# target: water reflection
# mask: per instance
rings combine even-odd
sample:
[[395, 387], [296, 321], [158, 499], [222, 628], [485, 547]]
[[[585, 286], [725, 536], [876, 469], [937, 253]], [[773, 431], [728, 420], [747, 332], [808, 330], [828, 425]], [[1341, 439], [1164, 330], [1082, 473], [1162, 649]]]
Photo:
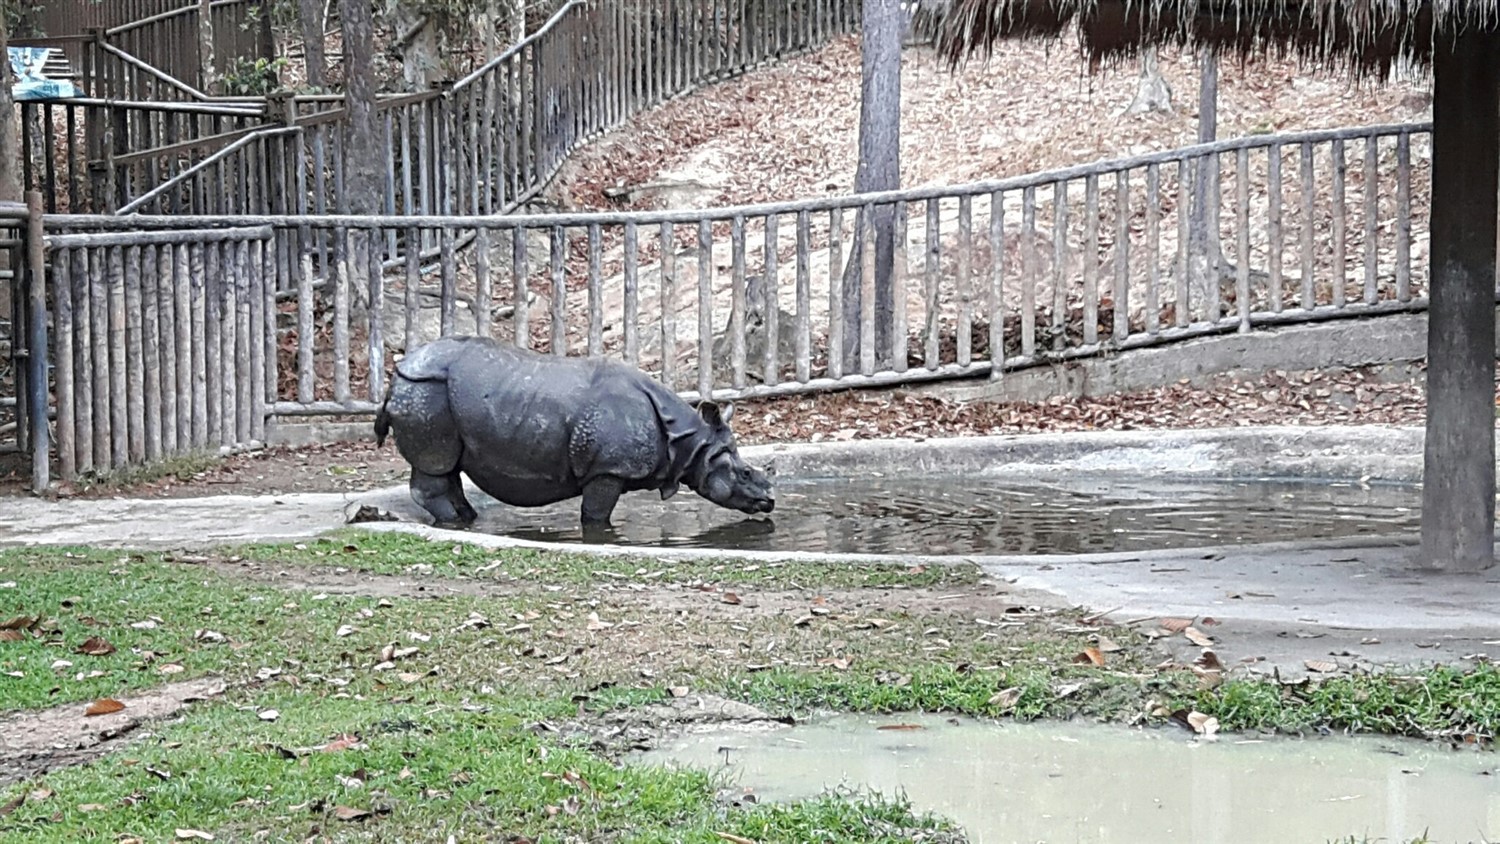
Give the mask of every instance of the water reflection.
[[1416, 488], [1300, 482], [1171, 482], [1102, 480], [1026, 482], [916, 477], [877, 479], [780, 480], [775, 518], [747, 518], [686, 493], [665, 502], [642, 492], [624, 497], [609, 531], [585, 536], [578, 525], [577, 501], [531, 510], [513, 509], [475, 495], [481, 517], [474, 530], [544, 541], [725, 548], [746, 550], [881, 553], [982, 554], [1076, 553], [1410, 533], [1419, 527], [1420, 492]]
[[[1493, 752], [1453, 751], [1441, 744], [1389, 739], [1277, 739], [1242, 745], [1229, 736], [1214, 744], [1191, 744], [1181, 732], [1135, 730], [1096, 724], [988, 724], [904, 715], [877, 721], [862, 716], [843, 716], [801, 727], [764, 732], [721, 730], [686, 735], [638, 760], [650, 764], [683, 764], [723, 773], [765, 799], [796, 799], [839, 785], [861, 785], [890, 795], [904, 789], [918, 810], [934, 811], [962, 824], [975, 844], [1034, 841], [1124, 844], [1128, 842], [1296, 842], [1340, 840], [1408, 841], [1427, 832], [1431, 841], [1491, 841], [1500, 830], [1500, 784]], [[896, 733], [876, 730], [878, 723], [918, 723], [924, 730]]]

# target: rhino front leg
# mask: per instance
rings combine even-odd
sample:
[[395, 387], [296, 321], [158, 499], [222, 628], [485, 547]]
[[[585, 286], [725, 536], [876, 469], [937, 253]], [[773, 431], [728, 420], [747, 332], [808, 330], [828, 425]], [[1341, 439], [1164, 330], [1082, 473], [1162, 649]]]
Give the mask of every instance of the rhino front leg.
[[614, 476], [602, 476], [589, 481], [583, 488], [581, 515], [582, 524], [587, 528], [608, 526], [613, 511], [623, 491], [623, 482]]
[[461, 479], [457, 470], [442, 476], [430, 475], [413, 468], [410, 481], [411, 493], [413, 500], [432, 515], [436, 526], [467, 526], [473, 523], [477, 517], [477, 513], [464, 496]]

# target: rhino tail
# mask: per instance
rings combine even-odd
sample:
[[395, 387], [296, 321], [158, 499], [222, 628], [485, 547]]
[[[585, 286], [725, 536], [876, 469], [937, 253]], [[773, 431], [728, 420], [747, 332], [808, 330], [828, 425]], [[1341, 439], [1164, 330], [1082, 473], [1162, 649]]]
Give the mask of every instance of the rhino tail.
[[378, 447], [383, 447], [384, 442], [390, 431], [390, 417], [388, 406], [398, 375], [391, 378], [382, 402], [375, 415], [374, 422], [374, 430]]

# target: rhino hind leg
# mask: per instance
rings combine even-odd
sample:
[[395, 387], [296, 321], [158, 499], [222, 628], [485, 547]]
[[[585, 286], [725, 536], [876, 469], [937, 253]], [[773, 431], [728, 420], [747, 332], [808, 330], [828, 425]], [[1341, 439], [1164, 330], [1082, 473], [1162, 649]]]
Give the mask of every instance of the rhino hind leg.
[[463, 454], [463, 443], [448, 400], [446, 383], [441, 381], [413, 381], [403, 378], [388, 400], [390, 417], [397, 425], [397, 449], [411, 466], [410, 492], [414, 502], [428, 511], [438, 525], [469, 525], [477, 518], [477, 513], [464, 496], [460, 474]]
[[468, 526], [476, 520], [478, 514], [465, 497], [459, 472], [457, 468], [445, 475], [431, 475], [414, 468], [411, 473], [410, 488], [413, 501], [433, 515], [435, 526]]

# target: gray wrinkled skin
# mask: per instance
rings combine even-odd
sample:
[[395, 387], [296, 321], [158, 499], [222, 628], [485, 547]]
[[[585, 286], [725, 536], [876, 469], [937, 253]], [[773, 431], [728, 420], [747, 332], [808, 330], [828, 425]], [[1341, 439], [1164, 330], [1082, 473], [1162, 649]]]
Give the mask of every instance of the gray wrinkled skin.
[[625, 492], [656, 489], [667, 500], [683, 485], [721, 506], [747, 513], [770, 513], [774, 507], [774, 493], [766, 475], [741, 461], [729, 423], [733, 408], [702, 401], [697, 411], [659, 383], [618, 361], [541, 355], [480, 337], [450, 337], [422, 346], [401, 361], [374, 425], [379, 444], [394, 430], [398, 450], [412, 467], [410, 487], [413, 500], [429, 512], [438, 525], [469, 525], [478, 516], [463, 494], [460, 472], [491, 497], [514, 506], [535, 508], [582, 495], [581, 518], [585, 527], [607, 525], [619, 497]]

